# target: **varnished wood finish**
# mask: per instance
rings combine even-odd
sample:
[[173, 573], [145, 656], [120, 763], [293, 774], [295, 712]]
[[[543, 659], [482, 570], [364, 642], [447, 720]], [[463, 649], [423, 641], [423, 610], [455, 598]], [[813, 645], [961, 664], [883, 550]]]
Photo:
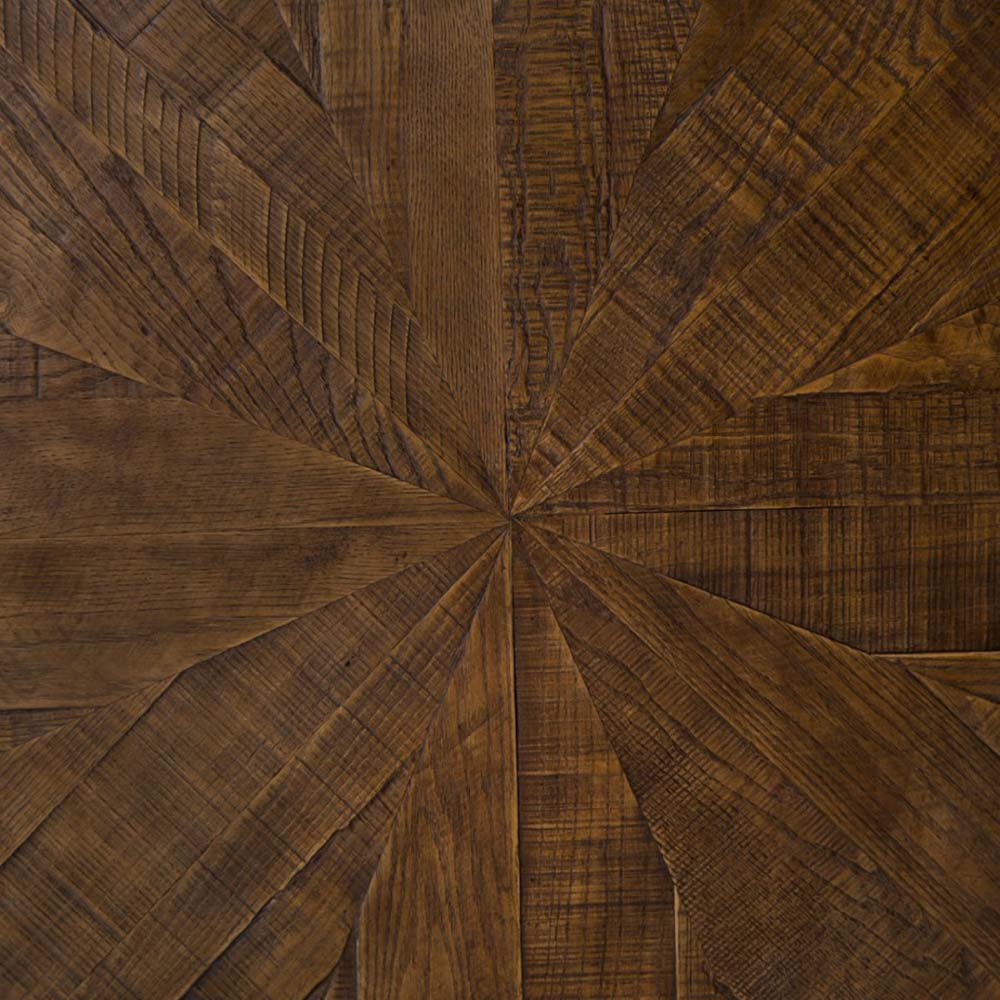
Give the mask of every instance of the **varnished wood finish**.
[[1000, 13], [980, 0], [0, 0], [0, 999], [30, 1000], [1000, 1000]]

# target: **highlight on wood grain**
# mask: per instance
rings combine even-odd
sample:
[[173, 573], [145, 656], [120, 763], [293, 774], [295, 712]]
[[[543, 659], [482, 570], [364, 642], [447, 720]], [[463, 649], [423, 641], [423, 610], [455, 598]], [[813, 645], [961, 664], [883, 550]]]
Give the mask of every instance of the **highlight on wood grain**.
[[1000, 1000], [1000, 12], [982, 0], [0, 0], [0, 999], [32, 1000]]

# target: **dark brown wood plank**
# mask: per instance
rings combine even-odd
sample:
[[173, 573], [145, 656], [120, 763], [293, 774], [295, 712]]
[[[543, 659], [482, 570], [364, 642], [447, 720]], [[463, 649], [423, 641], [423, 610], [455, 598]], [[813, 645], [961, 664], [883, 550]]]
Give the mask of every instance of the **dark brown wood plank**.
[[[629, 205], [636, 213], [636, 235], [620, 227], [621, 249], [608, 260], [615, 279], [596, 292], [523, 487], [521, 508], [681, 438], [743, 409], [753, 397], [785, 391], [898, 339], [922, 321], [958, 275], [995, 242], [1000, 121], [992, 100], [1000, 74], [992, 55], [999, 22], [984, 8], [966, 10], [966, 25], [941, 23], [929, 10], [919, 13], [915, 36], [898, 33], [891, 15], [876, 29], [860, 5], [799, 5], [772, 25], [753, 52], [696, 106], [640, 172]], [[839, 341], [851, 342], [854, 357], [836, 350]], [[851, 29], [861, 17], [871, 32]]]
[[[274, 961], [268, 945], [261, 953], [257, 935], [265, 938], [316, 888], [307, 872], [326, 867], [321, 886], [330, 919], [309, 926], [323, 940], [331, 971], [343, 949], [335, 941], [339, 926], [346, 941], [351, 919], [370, 876], [355, 866], [366, 851], [373, 867], [388, 820], [405, 786], [406, 763], [416, 751], [445, 685], [455, 653], [493, 565], [489, 534], [433, 562], [410, 570], [188, 671], [169, 688], [7, 862], [0, 876], [20, 918], [16, 927], [4, 926], [4, 986], [15, 996], [44, 988], [81, 996], [119, 996], [124, 991], [165, 995], [184, 990], [205, 972], [224, 977], [227, 967], [266, 989], [273, 978], [304, 976], [303, 995], [316, 983], [313, 937], [288, 940], [299, 961]], [[52, 928], [44, 937], [31, 934], [40, 919]], [[370, 712], [378, 705], [382, 721], [376, 725]], [[341, 902], [329, 904], [335, 886]]]
[[512, 493], [527, 460], [610, 246], [611, 240], [698, 6], [694, 0], [515, 0], [497, 5], [493, 30], [497, 99], [498, 154], [501, 166], [501, 224], [506, 372], [508, 465]]
[[[468, 485], [433, 452], [450, 420], [444, 410], [422, 412], [401, 402], [397, 407], [420, 422], [433, 417], [430, 447], [388, 406], [367, 391], [336, 356], [316, 341], [234, 266], [182, 222], [155, 193], [62, 112], [45, 102], [9, 57], [0, 53], [4, 89], [2, 110], [14, 138], [2, 148], [7, 170], [0, 193], [6, 206], [0, 257], [12, 306], [5, 325], [17, 335], [200, 404], [221, 408], [254, 424], [406, 480], [483, 505], [482, 492]], [[475, 459], [451, 458], [475, 479]]]
[[343, 142], [351, 166], [384, 232], [398, 273], [430, 349], [438, 358], [468, 420], [498, 496], [504, 496], [503, 342], [500, 325], [498, 182], [494, 110], [491, 6], [483, 0], [455, 0], [446, 4], [418, 0], [389, 4], [335, 0], [326, 4], [292, 3], [287, 16], [306, 31], [297, 37], [317, 58], [323, 102]]
[[920, 506], [787, 508], [630, 514], [564, 515], [536, 520], [538, 524], [721, 596], [864, 650], [886, 652], [996, 649], [1000, 641], [1000, 505], [956, 503]]
[[541, 507], [537, 511], [651, 512], [705, 508], [758, 508], [899, 505], [949, 502], [994, 501], [1000, 496], [1000, 472], [995, 461], [1000, 439], [1000, 392], [990, 389], [967, 391], [948, 387], [911, 391], [791, 395], [756, 401], [740, 416], [721, 422], [710, 431], [654, 453], [636, 463], [594, 479]]

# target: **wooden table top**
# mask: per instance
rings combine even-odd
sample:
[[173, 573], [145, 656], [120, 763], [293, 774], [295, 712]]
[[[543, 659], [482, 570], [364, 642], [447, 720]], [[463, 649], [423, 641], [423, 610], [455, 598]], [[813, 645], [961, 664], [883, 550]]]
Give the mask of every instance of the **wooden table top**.
[[318, 0], [0, 0], [0, 1000], [1000, 1000], [1000, 8], [991, 0]]

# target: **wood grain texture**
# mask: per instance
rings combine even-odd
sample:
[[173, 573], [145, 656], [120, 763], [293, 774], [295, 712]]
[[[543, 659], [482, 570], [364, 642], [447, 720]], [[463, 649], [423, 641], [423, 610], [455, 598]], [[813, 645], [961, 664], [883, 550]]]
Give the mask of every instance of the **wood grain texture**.
[[518, 545], [514, 582], [516, 684], [518, 716], [518, 788], [524, 987], [525, 1000], [555, 1000], [562, 997], [650, 1000], [673, 995], [675, 971], [672, 881], [640, 814], [635, 800], [549, 607], [545, 592]]
[[[787, 727], [761, 715], [763, 698], [748, 676], [741, 685], [728, 673], [739, 663], [780, 671], [785, 661], [767, 658], [759, 644], [747, 646], [735, 623], [749, 615], [706, 595], [726, 623], [716, 620], [690, 635], [683, 627], [682, 600], [698, 600], [697, 592], [646, 572], [619, 578], [618, 565], [605, 555], [537, 535], [527, 537], [533, 563], [546, 581], [559, 621], [674, 877], [713, 968], [740, 995], [782, 998], [820, 994], [850, 997], [969, 997], [988, 979], [977, 966], [973, 972], [957, 941], [940, 932], [907, 894], [913, 893], [935, 909], [940, 903], [905, 865], [892, 871], [906, 883], [903, 894], [861, 842], [901, 849], [899, 825], [890, 836], [865, 836], [857, 814], [846, 820], [843, 787], [836, 792], [787, 765], [794, 754], [781, 750], [798, 733], [820, 753], [819, 733]], [[872, 794], [876, 759], [871, 753], [851, 756], [848, 740], [876, 737], [838, 717], [838, 736], [826, 752], [845, 754], [839, 767], [866, 767], [866, 784], [852, 794], [855, 801]], [[804, 632], [784, 675], [799, 674], [796, 686], [788, 682], [785, 704], [802, 695], [816, 674], [801, 661], [808, 648]], [[991, 961], [992, 939], [976, 921], [963, 929]], [[973, 736], [950, 725], [938, 708], [939, 728], [970, 745]], [[774, 726], [771, 741], [747, 721], [748, 715]], [[982, 849], [962, 855], [966, 865], [990, 858]], [[936, 703], [924, 694], [923, 733]], [[639, 610], [642, 602], [657, 602], [658, 614], [650, 618]], [[998, 764], [979, 743], [975, 750], [990, 769]], [[888, 809], [879, 814], [905, 826], [905, 815]], [[574, 573], [586, 563], [592, 564], [585, 584]], [[973, 878], [969, 889], [974, 895], [990, 882]], [[952, 793], [952, 801], [975, 810], [976, 804]], [[661, 599], [669, 590], [678, 600], [669, 609]], [[590, 587], [598, 578], [603, 585], [600, 598]], [[827, 719], [818, 713], [811, 717], [814, 728]], [[932, 846], [909, 839], [915, 851]], [[919, 701], [921, 685], [908, 689]], [[722, 643], [734, 651], [720, 656]]]
[[731, 1000], [732, 995], [726, 987], [717, 982], [707, 969], [703, 953], [676, 887], [674, 891], [675, 907], [674, 917], [675, 937], [676, 992], [678, 1000]]
[[505, 492], [504, 433], [499, 281], [500, 255], [494, 116], [490, 5], [483, 0], [454, 0], [448, 3], [414, 0], [386, 3], [338, 1], [317, 5], [307, 1], [290, 3], [289, 20], [305, 29], [298, 42], [315, 53], [322, 100], [344, 144], [349, 161], [376, 214], [419, 322], [470, 423], [497, 497]]
[[[600, 581], [602, 598], [612, 613], [654, 654], [672, 664], [667, 675], [683, 682], [750, 741], [915, 902], [973, 952], [995, 976], [998, 966], [997, 935], [990, 929], [1000, 923], [997, 889], [1000, 884], [988, 868], [999, 861], [991, 847], [998, 819], [989, 789], [996, 787], [1000, 763], [933, 701], [916, 679], [884, 669], [863, 654], [628, 563], [627, 572], [616, 558], [547, 534], [544, 545], [566, 565]], [[949, 762], [957, 759], [977, 761], [975, 770], [958, 779]], [[936, 807], [933, 829], [927, 826], [922, 803], [932, 801]], [[870, 692], [870, 701], [847, 695], [855, 687]], [[685, 626], [688, 615], [697, 615], [704, 627]]]
[[[121, 165], [66, 116], [46, 105], [11, 61], [0, 54], [9, 85], [3, 94], [14, 139], [4, 146], [13, 180], [4, 192], [11, 211], [4, 214], [5, 238], [0, 264], [5, 272], [11, 306], [6, 324], [15, 335], [204, 405], [220, 407], [248, 421], [364, 465], [441, 490], [441, 479], [453, 477], [412, 430], [360, 384], [328, 349], [317, 343], [233, 264], [199, 239], [144, 184], [122, 172]], [[462, 498], [482, 505], [482, 492], [459, 486]], [[57, 162], [65, 174], [39, 174], [40, 162]], [[58, 275], [59, 280], [39, 283], [38, 274]]]
[[609, 249], [637, 169], [694, 16], [696, 2], [650, 2], [646, 0], [548, 0], [542, 3], [515, 0], [498, 4], [494, 18], [494, 57], [499, 155], [501, 166], [501, 235], [503, 250], [504, 325], [506, 346], [507, 444], [511, 491], [515, 491]]
[[[297, 91], [287, 92], [288, 79], [218, 19], [193, 3], [179, 11], [172, 2], [155, 20], [156, 33], [137, 53], [94, 29], [68, 0], [58, 0], [52, 27], [57, 57], [60, 44], [91, 49], [88, 67], [105, 66], [105, 81], [73, 80], [63, 92], [52, 68], [39, 60], [41, 21], [23, 18], [18, 31], [8, 27], [4, 42], [50, 100], [66, 109], [94, 139], [89, 155], [100, 160], [103, 149], [121, 158], [136, 172], [107, 169], [120, 185], [142, 178], [149, 184], [137, 186], [149, 198], [162, 197], [224, 254], [226, 259], [201, 265], [202, 279], [220, 269], [246, 274], [286, 311], [277, 314], [322, 342], [366, 392], [434, 440], [465, 440], [465, 461], [472, 470], [482, 466], [434, 358], [423, 344], [409, 311], [377, 294], [389, 281], [389, 264], [377, 264], [375, 249], [382, 245], [369, 225], [351, 226], [360, 212], [349, 170], [318, 107]], [[253, 108], [269, 106], [254, 84], [234, 88], [225, 74], [248, 72], [254, 67], [291, 102], [283, 117], [244, 113]], [[20, 138], [62, 127], [62, 142], [70, 123], [51, 106], [40, 107], [37, 95], [25, 96], [51, 124], [21, 125]], [[174, 64], [163, 52], [164, 45], [176, 55], [193, 44], [204, 49], [177, 80], [167, 75]], [[314, 180], [287, 171], [288, 188], [275, 184], [275, 172], [299, 152]], [[82, 114], [74, 94], [99, 82], [103, 85]], [[337, 186], [319, 166], [330, 161], [342, 163]], [[170, 247], [182, 237], [157, 234], [155, 222], [152, 237]], [[218, 109], [211, 96], [223, 97], [236, 107]], [[146, 208], [160, 222], [164, 212], [158, 203]], [[246, 294], [233, 290], [226, 297], [239, 305]], [[353, 264], [362, 258], [372, 266], [363, 274]], [[292, 355], [317, 354], [315, 348], [301, 346]], [[4, 16], [13, 18], [21, 8], [7, 4]], [[129, 237], [145, 250], [133, 224]], [[55, 30], [62, 18], [70, 26], [64, 33]], [[119, 208], [135, 196], [113, 198]], [[183, 31], [175, 17], [193, 21]], [[35, 163], [45, 158], [45, 153], [31, 152]], [[340, 235], [337, 228], [346, 224], [352, 232]], [[46, 206], [51, 241], [51, 206]]]
[[71, 0], [0, 0], [0, 999], [44, 1000], [1000, 1000], [1000, 12], [988, 0]]
[[[428, 684], [445, 685], [454, 646], [463, 636], [493, 560], [488, 557], [452, 587], [454, 571], [470, 557], [469, 548], [328, 607], [188, 671], [167, 690], [8, 861], [3, 871], [5, 893], [23, 911], [44, 913], [53, 906], [61, 937], [23, 941], [23, 931], [9, 939], [18, 951], [3, 957], [14, 997], [44, 985], [82, 996], [111, 996], [127, 990], [159, 996], [189, 985], [219, 963], [247, 961], [261, 978], [274, 968], [270, 954], [255, 955], [255, 936], [267, 933], [308, 882], [309, 863], [341, 869], [342, 909], [333, 911], [347, 937], [346, 917], [368, 880], [353, 864], [383, 828], [401, 791], [408, 758], [420, 747], [422, 716], [438, 702]], [[47, 895], [25, 896], [32, 870], [48, 864]], [[409, 655], [404, 669], [392, 651], [415, 629], [406, 653], [425, 648], [422, 667]], [[361, 726], [365, 703], [383, 709], [384, 731]], [[61, 832], [82, 824], [91, 831], [65, 852]], [[58, 968], [38, 964], [39, 947], [61, 954]], [[83, 910], [59, 902], [61, 896], [88, 899]], [[165, 843], [157, 833], [164, 827], [176, 833]], [[118, 878], [122, 863], [129, 863], [129, 879]], [[424, 684], [406, 683], [406, 668]], [[278, 963], [278, 975], [290, 975], [288, 964]], [[98, 807], [113, 795], [115, 809]], [[390, 629], [371, 627], [382, 617]], [[430, 633], [440, 641], [427, 649]], [[323, 881], [324, 898], [333, 883]]]
[[[0, 483], [0, 503], [5, 513], [0, 538], [21, 538], [209, 532], [290, 528], [469, 523], [471, 529], [492, 527], [500, 519], [325, 453], [177, 399], [88, 398], [51, 398], [46, 377], [44, 395], [0, 405], [0, 445], [25, 457]], [[60, 396], [71, 391], [60, 384]]]
[[[579, 344], [568, 365], [522, 490], [521, 507], [746, 408], [752, 397], [781, 392], [871, 352], [922, 321], [955, 274], [994, 241], [999, 127], [986, 96], [996, 88], [995, 15], [965, 9], [965, 27], [922, 18], [915, 43], [894, 31], [877, 31], [859, 48], [848, 21], [837, 23], [826, 10], [796, 8], [776, 21], [753, 51], [682, 121], [639, 174], [630, 203], [645, 238], [622, 239], [623, 250], [608, 263], [620, 277], [609, 291], [596, 290]], [[801, 34], [815, 31], [816, 18], [825, 18], [834, 34], [827, 42], [841, 73], [806, 68], [818, 57]], [[851, 82], [850, 97], [835, 98], [843, 73]], [[807, 90], [792, 83], [801, 73], [811, 80]], [[665, 190], [673, 191], [672, 211], [662, 204]], [[706, 159], [699, 170], [691, 170], [692, 156]], [[818, 272], [828, 276], [821, 288], [812, 279]]]
[[391, 996], [406, 1000], [428, 997], [455, 998], [490, 996], [502, 1000], [521, 996], [520, 929], [518, 914], [517, 806], [514, 719], [514, 680], [511, 654], [510, 543], [503, 548], [471, 625], [466, 643], [422, 752], [422, 756], [363, 905], [358, 922], [358, 997], [370, 1000]]
[[990, 390], [966, 392], [946, 387], [937, 390], [864, 393], [826, 393], [782, 396], [755, 402], [743, 415], [722, 422], [711, 430], [573, 489], [537, 511], [600, 510], [638, 512], [717, 508], [756, 509], [937, 503], [996, 499], [1000, 479], [994, 458], [997, 446], [999, 393]]
[[888, 661], [907, 670], [922, 681], [932, 692], [988, 746], [1000, 756], [1000, 664], [996, 653], [944, 653], [938, 654], [891, 656]]
[[944, 503], [922, 506], [796, 507], [633, 514], [562, 515], [530, 521], [696, 586], [867, 651], [989, 650], [1000, 645], [997, 586], [1000, 551], [1000, 507], [993, 504]]

